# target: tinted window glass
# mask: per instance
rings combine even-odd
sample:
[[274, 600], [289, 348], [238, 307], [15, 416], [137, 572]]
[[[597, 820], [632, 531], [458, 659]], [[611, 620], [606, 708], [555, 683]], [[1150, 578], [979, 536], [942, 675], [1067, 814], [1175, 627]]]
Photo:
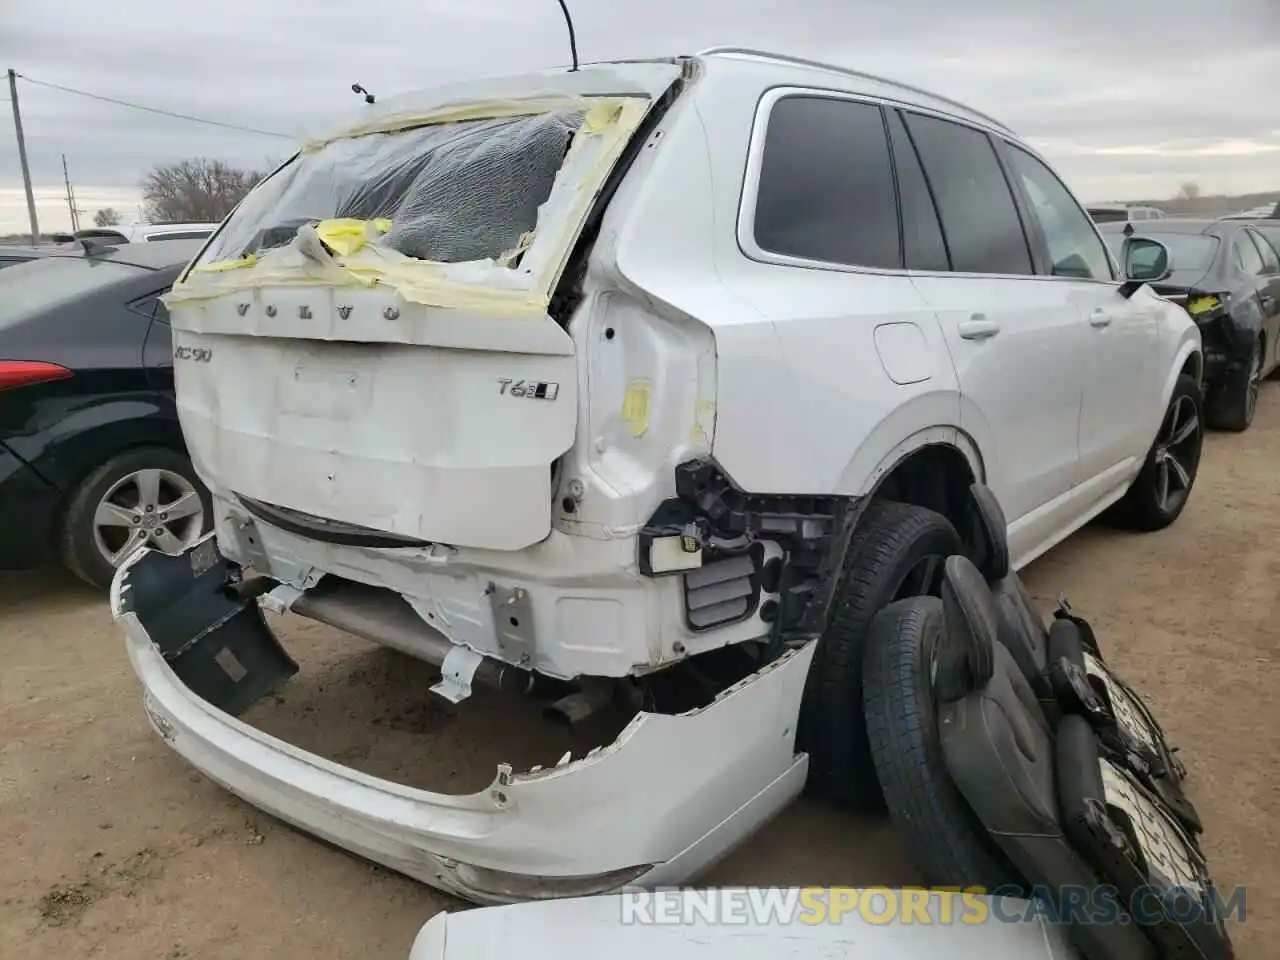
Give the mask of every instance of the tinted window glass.
[[1089, 210], [1089, 213], [1096, 223], [1115, 222], [1125, 222], [1129, 219], [1129, 215], [1128, 211], [1122, 210], [1115, 210], [1103, 208], [1094, 208]]
[[891, 141], [898, 183], [903, 235], [904, 260], [906, 268], [924, 271], [949, 271], [950, 265], [935, 205], [917, 155], [901, 116], [897, 111], [889, 111]]
[[1014, 202], [993, 146], [986, 134], [959, 124], [915, 114], [907, 114], [907, 122], [938, 205], [953, 269], [958, 272], [1025, 275], [1033, 272], [1031, 258]]
[[53, 256], [20, 263], [0, 271], [0, 328], [10, 325], [30, 315], [76, 299], [85, 294], [143, 272], [141, 268], [111, 261]]
[[[1158, 229], [1135, 230], [1135, 235], [1159, 241], [1169, 250], [1171, 276], [1161, 284], [1190, 287], [1194, 285], [1210, 270], [1219, 248], [1218, 238], [1201, 234], [1163, 233]], [[1123, 245], [1125, 237], [1119, 230], [1104, 232], [1104, 238], [1119, 262], [1123, 263]]]
[[1234, 238], [1233, 245], [1237, 265], [1241, 267], [1246, 274], [1256, 276], [1263, 274], [1265, 270], [1262, 258], [1256, 247], [1243, 231]]
[[765, 251], [819, 261], [871, 267], [900, 268], [898, 221], [888, 144], [879, 106], [814, 96], [796, 96], [780, 99], [770, 110], [757, 191], [754, 230], [755, 243]]
[[1106, 249], [1089, 219], [1054, 173], [1036, 158], [1019, 148], [1010, 145], [1007, 155], [1031, 202], [1032, 213], [1040, 225], [1048, 249], [1053, 276], [1111, 281], [1113, 275]]
[[1280, 255], [1280, 223], [1274, 226], [1270, 225], [1258, 225], [1257, 228], [1260, 234], [1269, 241], [1273, 249]]
[[156, 234], [151, 235], [146, 238], [148, 242], [154, 242], [166, 240], [176, 240], [201, 239], [209, 237], [213, 231], [210, 230], [179, 232]]
[[1270, 274], [1280, 272], [1280, 256], [1270, 243], [1263, 236], [1251, 232], [1250, 236], [1257, 247], [1262, 259], [1265, 273]]

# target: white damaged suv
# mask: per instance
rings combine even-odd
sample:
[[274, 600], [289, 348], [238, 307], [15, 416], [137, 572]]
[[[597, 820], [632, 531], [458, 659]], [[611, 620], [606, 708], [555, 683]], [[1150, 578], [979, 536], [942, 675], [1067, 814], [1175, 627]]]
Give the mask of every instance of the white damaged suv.
[[[179, 415], [195, 468], [214, 496], [216, 530], [185, 556], [139, 551], [119, 568], [111, 598], [156, 731], [195, 767], [266, 812], [422, 881], [483, 903], [583, 894], [688, 880], [788, 805], [805, 784], [839, 803], [874, 806], [879, 794], [862, 718], [861, 657], [869, 619], [894, 598], [937, 591], [942, 557], [971, 549], [970, 483], [984, 481], [1005, 507], [1014, 566], [1019, 568], [1103, 511], [1133, 528], [1159, 529], [1176, 519], [1191, 491], [1202, 446], [1199, 332], [1187, 314], [1143, 285], [1168, 275], [1168, 250], [1134, 238], [1122, 273], [1082, 207], [1041, 158], [999, 122], [939, 96], [849, 70], [756, 51], [721, 48], [690, 57], [599, 64], [438, 89], [371, 107], [361, 123], [309, 144], [247, 196], [169, 294]], [[489, 789], [470, 795], [430, 792], [371, 777], [263, 733], [237, 717], [298, 668], [268, 627], [261, 608], [320, 620], [441, 667], [431, 694], [466, 709], [475, 684], [540, 698], [568, 725], [611, 710], [622, 732], [547, 768], [500, 767]]]

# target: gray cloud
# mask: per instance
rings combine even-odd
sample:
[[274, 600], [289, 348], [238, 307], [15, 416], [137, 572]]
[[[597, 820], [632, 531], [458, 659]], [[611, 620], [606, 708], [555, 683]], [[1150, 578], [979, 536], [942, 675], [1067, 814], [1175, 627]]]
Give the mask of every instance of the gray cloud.
[[[1276, 127], [1275, 99], [1280, 88], [1280, 5], [1273, 0], [1157, 0], [1049, 2], [914, 0], [872, 5], [836, 0], [655, 0], [624, 5], [614, 0], [571, 0], [583, 59], [688, 53], [716, 43], [744, 43], [833, 60], [937, 90], [999, 117], [1042, 148], [1085, 198], [1169, 195], [1184, 180], [1197, 179], [1206, 193], [1280, 189], [1280, 131]], [[348, 87], [357, 80], [382, 96], [469, 76], [521, 71], [566, 62], [569, 50], [556, 0], [489, 0], [473, 7], [462, 0], [226, 0], [206, 5], [190, 0], [133, 0], [127, 3], [67, 0], [58, 4], [8, 4], [0, 16], [0, 62], [37, 79], [165, 109], [295, 136], [322, 128], [362, 106]], [[288, 154], [291, 143], [152, 115], [25, 83], [19, 87], [33, 172], [48, 226], [66, 226], [66, 208], [57, 206], [65, 152], [84, 207], [108, 197], [131, 205], [143, 174], [155, 163], [201, 154], [256, 168]], [[0, 232], [24, 227], [19, 171], [7, 117], [0, 116]]]

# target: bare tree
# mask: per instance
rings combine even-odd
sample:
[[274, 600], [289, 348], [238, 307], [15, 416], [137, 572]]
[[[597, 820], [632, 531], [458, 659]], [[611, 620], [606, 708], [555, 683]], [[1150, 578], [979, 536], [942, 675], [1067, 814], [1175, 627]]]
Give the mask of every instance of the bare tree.
[[1201, 194], [1201, 190], [1198, 184], [1192, 181], [1189, 181], [1182, 184], [1177, 195], [1178, 199], [1194, 200], [1199, 198]]
[[233, 167], [220, 160], [194, 158], [156, 167], [147, 175], [142, 184], [146, 214], [153, 223], [220, 222], [261, 177], [260, 173]]
[[93, 220], [96, 227], [103, 227], [114, 226], [119, 224], [121, 220], [121, 214], [113, 208], [109, 207], [100, 209], [94, 214]]

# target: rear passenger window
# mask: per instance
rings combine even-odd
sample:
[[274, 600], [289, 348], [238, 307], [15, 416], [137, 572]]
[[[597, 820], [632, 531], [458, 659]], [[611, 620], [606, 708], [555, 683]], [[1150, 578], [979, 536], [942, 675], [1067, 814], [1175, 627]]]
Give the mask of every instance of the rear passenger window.
[[908, 113], [906, 121], [939, 209], [953, 271], [968, 273], [1027, 275], [1034, 273], [1029, 247], [1007, 182], [990, 138], [980, 131], [948, 121]]
[[1264, 275], [1265, 269], [1261, 255], [1246, 234], [1243, 232], [1237, 235], [1233, 243], [1237, 263], [1247, 275], [1254, 276]]
[[879, 106], [819, 96], [788, 96], [777, 101], [770, 112], [761, 161], [753, 228], [756, 245], [763, 251], [815, 261], [876, 268], [901, 268], [899, 231], [889, 147]]
[[895, 110], [888, 112], [892, 148], [898, 183], [903, 239], [904, 262], [907, 269], [925, 271], [950, 271], [950, 264], [936, 208], [914, 147], [900, 114]]
[[[1011, 144], [1005, 152], [1015, 176], [1020, 178], [1031, 207], [1031, 214], [1039, 224], [1047, 247], [1053, 276], [1081, 279], [1113, 280], [1113, 273], [1106, 250], [1093, 225], [1067, 189], [1052, 171], [1029, 153]], [[1137, 211], [1138, 219], [1148, 219], [1148, 211]]]
[[1250, 232], [1250, 236], [1258, 250], [1261, 256], [1264, 268], [1264, 275], [1269, 275], [1280, 273], [1280, 256], [1269, 241], [1259, 234]]

